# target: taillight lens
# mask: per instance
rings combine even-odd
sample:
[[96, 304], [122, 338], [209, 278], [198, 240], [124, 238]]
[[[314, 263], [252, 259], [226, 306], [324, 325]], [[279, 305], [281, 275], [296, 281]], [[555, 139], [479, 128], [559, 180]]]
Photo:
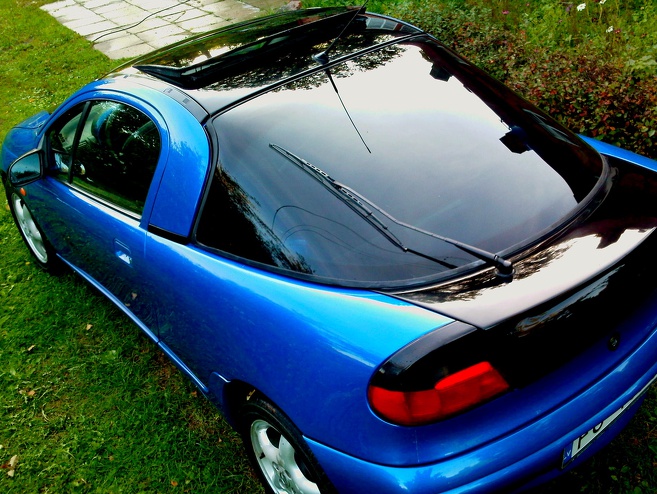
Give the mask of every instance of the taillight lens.
[[370, 385], [368, 394], [370, 403], [373, 409], [385, 419], [398, 425], [420, 425], [440, 420], [456, 414], [480, 404], [508, 390], [509, 385], [499, 372], [488, 362], [481, 362], [442, 378], [430, 389], [406, 391], [390, 390], [374, 385]]

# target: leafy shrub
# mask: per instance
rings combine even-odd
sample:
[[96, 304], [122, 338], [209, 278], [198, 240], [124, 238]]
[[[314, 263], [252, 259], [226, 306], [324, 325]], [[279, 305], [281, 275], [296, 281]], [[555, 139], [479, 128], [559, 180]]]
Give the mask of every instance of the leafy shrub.
[[[461, 1], [410, 0], [402, 3], [388, 5], [386, 13], [405, 19], [432, 33], [442, 41], [499, 79], [573, 130], [652, 157], [657, 158], [657, 42], [657, 10], [652, 2], [634, 0], [635, 8], [621, 10], [616, 0], [589, 2], [586, 8], [578, 10], [575, 3], [546, 0], [531, 3], [517, 0], [485, 1], [481, 0]], [[635, 26], [633, 32], [616, 28], [609, 30], [610, 22]]]
[[628, 75], [623, 65], [616, 60], [600, 64], [595, 57], [582, 54], [575, 56], [561, 52], [548, 54], [538, 54], [529, 63], [509, 73], [507, 82], [522, 94], [573, 130], [652, 157], [657, 159], [657, 75], [639, 77]]
[[[522, 95], [576, 132], [597, 138], [657, 159], [657, 2], [649, 0], [574, 0], [407, 0], [383, 1], [373, 0], [368, 9], [406, 20], [431, 33], [443, 42], [513, 88]], [[325, 5], [354, 2], [324, 0], [306, 0], [304, 6]]]

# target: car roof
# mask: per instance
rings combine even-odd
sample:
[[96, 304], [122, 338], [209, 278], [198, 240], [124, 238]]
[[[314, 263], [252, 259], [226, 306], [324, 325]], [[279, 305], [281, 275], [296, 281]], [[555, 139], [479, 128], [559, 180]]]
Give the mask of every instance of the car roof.
[[[333, 8], [283, 13], [201, 35], [140, 58], [124, 66], [104, 82], [148, 86], [182, 103], [211, 134], [215, 151], [212, 159], [220, 179], [224, 173], [255, 206], [244, 221], [268, 226], [263, 236], [265, 257], [257, 257], [225, 245], [207, 232], [221, 231], [205, 202], [211, 229], [197, 228], [195, 237], [204, 245], [265, 266], [334, 284], [390, 288], [433, 282], [439, 277], [468, 272], [481, 264], [512, 256], [547, 237], [574, 218], [597, 195], [607, 177], [602, 159], [572, 134], [423, 31], [401, 21], [355, 9]], [[309, 226], [314, 233], [298, 240], [291, 235], [299, 225]]]
[[[142, 83], [161, 87], [162, 80], [184, 92], [202, 105], [209, 114], [214, 114], [286, 82], [323, 70], [338, 62], [398, 41], [402, 38], [423, 33], [417, 28], [404, 22], [384, 16], [368, 13], [361, 9], [345, 7], [332, 7], [285, 12], [237, 24], [196, 36], [133, 60], [115, 70], [109, 77], [136, 76], [142, 78]], [[330, 61], [326, 63], [316, 58], [332, 44]]]

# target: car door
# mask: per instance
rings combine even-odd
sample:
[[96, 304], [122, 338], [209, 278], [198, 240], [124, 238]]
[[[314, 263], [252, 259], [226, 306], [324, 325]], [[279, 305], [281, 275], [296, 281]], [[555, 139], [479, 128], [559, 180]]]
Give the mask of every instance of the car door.
[[155, 326], [145, 297], [140, 297], [146, 283], [138, 274], [144, 262], [144, 245], [146, 230], [142, 220], [151, 183], [160, 159], [162, 145], [157, 125], [145, 112], [127, 103], [108, 99], [94, 99], [76, 105], [58, 119], [47, 132], [44, 145], [47, 158], [47, 172], [39, 192], [44, 195], [42, 203], [48, 205], [39, 215], [48, 217], [44, 223], [51, 229], [47, 234], [55, 248], [66, 261], [88, 279], [96, 284], [134, 314], [150, 329]]

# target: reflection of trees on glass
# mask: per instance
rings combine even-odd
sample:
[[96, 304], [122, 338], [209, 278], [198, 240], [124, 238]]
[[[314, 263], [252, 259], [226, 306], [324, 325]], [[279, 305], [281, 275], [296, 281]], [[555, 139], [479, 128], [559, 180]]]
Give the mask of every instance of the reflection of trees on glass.
[[73, 164], [73, 180], [75, 184], [95, 194], [136, 213], [141, 213], [160, 153], [160, 140], [159, 133], [154, 123], [144, 114], [126, 105], [109, 101], [101, 101], [93, 104], [90, 109], [76, 149]]
[[[332, 16], [335, 17], [322, 24], [323, 37], [336, 36], [354, 14], [353, 11], [345, 12], [341, 10], [324, 9], [311, 16], [307, 12], [299, 11], [291, 12], [278, 16], [267, 17], [254, 22], [233, 26], [221, 32], [210, 33], [194, 41], [184, 43], [171, 53], [165, 52], [147, 60], [148, 64], [182, 67], [198, 64], [220, 55], [232, 54], [240, 56], [264, 46], [268, 37], [293, 29], [323, 18]], [[295, 37], [297, 44], [302, 38]], [[258, 41], [253, 42], [256, 36]]]
[[203, 244], [250, 260], [291, 270], [302, 273], [311, 274], [312, 270], [301, 256], [287, 249], [270, 228], [261, 221], [255, 209], [259, 206], [254, 198], [248, 195], [230, 175], [218, 166], [213, 178], [210, 191], [203, 211], [197, 232], [197, 240]]
[[[495, 286], [503, 284], [492, 270], [488, 275], [480, 275], [464, 278], [459, 281], [412, 295], [413, 299], [425, 303], [433, 303], [475, 300], [483, 293]], [[541, 270], [564, 255], [569, 245], [557, 244], [539, 251], [535, 256], [526, 259], [521, 263], [515, 264], [514, 281], [518, 281], [536, 274]]]
[[[317, 67], [318, 63], [313, 59], [313, 55], [320, 53], [328, 46], [328, 42], [322, 42], [311, 46], [296, 47], [292, 50], [282, 50], [277, 53], [271, 53], [267, 61], [258, 56], [252, 60], [237, 67], [233, 70], [227, 68], [215, 77], [217, 82], [212, 83], [208, 88], [222, 90], [249, 87], [253, 88], [262, 87]], [[367, 71], [383, 65], [396, 56], [402, 49], [398, 46], [391, 46], [350, 60], [348, 64], [341, 64], [331, 67], [331, 72], [333, 76], [338, 78], [347, 77], [358, 71]], [[334, 60], [381, 41], [380, 36], [372, 33], [365, 33], [357, 36], [353, 35], [343, 38], [333, 49], [331, 55]], [[308, 89], [319, 86], [326, 82], [325, 73], [321, 71], [292, 82], [287, 86], [297, 89]]]
[[[180, 86], [192, 89], [197, 88], [225, 89], [262, 87], [309, 70], [321, 68], [321, 64], [314, 58], [331, 46], [330, 61], [397, 38], [415, 31], [403, 24], [379, 22], [374, 26], [363, 16], [354, 16], [354, 11], [334, 11], [314, 16], [291, 16], [275, 17], [266, 22], [256, 23], [205, 37], [182, 45], [172, 53], [165, 53], [140, 60], [135, 64], [139, 69]], [[384, 49], [378, 56], [380, 62], [372, 66], [372, 58], [359, 66], [362, 71], [382, 63], [390, 53]]]
[[[345, 62], [331, 67], [330, 72], [331, 76], [335, 78], [347, 78], [358, 72], [366, 72], [385, 65], [390, 61], [399, 56], [406, 50], [402, 45], [392, 45], [370, 53], [354, 58], [350, 59]], [[321, 71], [299, 80], [293, 81], [286, 86], [287, 88], [298, 89], [311, 89], [314, 87], [318, 87], [326, 83], [326, 71]], [[341, 56], [339, 49], [334, 48], [333, 52]]]

